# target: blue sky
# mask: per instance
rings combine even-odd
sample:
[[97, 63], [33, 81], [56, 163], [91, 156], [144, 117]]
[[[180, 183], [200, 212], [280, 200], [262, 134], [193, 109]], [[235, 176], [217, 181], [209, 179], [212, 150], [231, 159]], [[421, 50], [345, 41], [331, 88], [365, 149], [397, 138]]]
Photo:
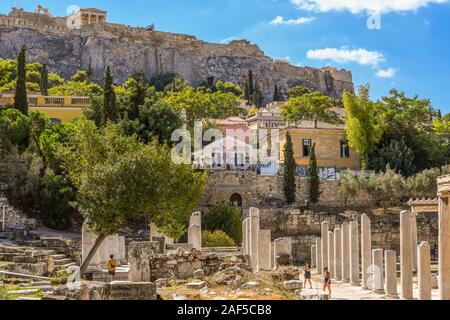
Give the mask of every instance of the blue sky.
[[[145, 26], [155, 22], [157, 30], [192, 34], [205, 41], [225, 43], [233, 39], [247, 39], [256, 44], [268, 55], [274, 58], [288, 59], [292, 64], [317, 67], [328, 65], [351, 70], [356, 85], [368, 83], [372, 86], [372, 97], [377, 99], [394, 87], [411, 95], [417, 94], [431, 99], [433, 105], [446, 113], [450, 112], [450, 0], [232, 0], [84, 0], [0, 0], [0, 13], [8, 13], [11, 6], [20, 6], [31, 12], [38, 3], [49, 8], [54, 15], [63, 16], [71, 4], [81, 7], [97, 7], [108, 11], [108, 21], [139, 26]], [[382, 17], [380, 28], [367, 28], [368, 16]]]

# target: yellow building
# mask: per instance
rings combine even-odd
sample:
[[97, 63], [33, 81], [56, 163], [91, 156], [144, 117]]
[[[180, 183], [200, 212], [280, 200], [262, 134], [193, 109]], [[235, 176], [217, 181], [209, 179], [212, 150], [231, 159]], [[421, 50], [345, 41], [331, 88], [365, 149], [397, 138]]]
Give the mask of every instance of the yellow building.
[[312, 145], [315, 144], [315, 151], [317, 159], [317, 163], [318, 167], [329, 168], [349, 169], [358, 170], [361, 168], [360, 163], [360, 157], [357, 152], [349, 147], [344, 128], [344, 125], [337, 125], [316, 121], [299, 121], [296, 125], [287, 127], [280, 130], [280, 158], [283, 163], [284, 159], [284, 147], [286, 143], [286, 133], [289, 132], [293, 143], [294, 155], [298, 167], [308, 167]]
[[[90, 97], [72, 97], [44, 96], [34, 93], [29, 93], [27, 97], [29, 110], [38, 110], [44, 113], [53, 123], [70, 122], [83, 117], [83, 109], [87, 108], [90, 104]], [[11, 93], [0, 94], [0, 107], [14, 104], [14, 95]]]

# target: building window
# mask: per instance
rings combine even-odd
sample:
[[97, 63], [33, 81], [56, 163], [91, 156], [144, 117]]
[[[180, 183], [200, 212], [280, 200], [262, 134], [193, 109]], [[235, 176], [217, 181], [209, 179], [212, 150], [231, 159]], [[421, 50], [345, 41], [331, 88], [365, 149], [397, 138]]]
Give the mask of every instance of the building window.
[[350, 158], [350, 151], [349, 147], [348, 142], [347, 140], [341, 140], [340, 142], [340, 146], [341, 158]]
[[303, 139], [302, 148], [303, 153], [303, 157], [309, 157], [311, 153], [311, 149], [312, 141], [311, 139]]
[[211, 155], [212, 161], [212, 167], [215, 168], [220, 168], [222, 166], [221, 163], [221, 155], [222, 154], [213, 152]]

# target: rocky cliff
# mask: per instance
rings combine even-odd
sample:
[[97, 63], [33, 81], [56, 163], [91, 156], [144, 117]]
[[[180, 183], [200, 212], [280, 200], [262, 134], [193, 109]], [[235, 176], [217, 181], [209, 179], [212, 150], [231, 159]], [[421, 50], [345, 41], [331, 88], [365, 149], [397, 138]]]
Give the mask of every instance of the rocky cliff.
[[28, 61], [46, 63], [51, 71], [56, 71], [66, 77], [71, 77], [78, 69], [86, 68], [91, 60], [95, 79], [101, 81], [105, 65], [111, 65], [116, 82], [123, 82], [132, 72], [143, 71], [147, 77], [164, 72], [175, 72], [195, 86], [207, 81], [228, 81], [243, 86], [247, 78], [248, 70], [252, 70], [264, 94], [266, 102], [271, 102], [275, 85], [285, 91], [291, 86], [301, 84], [334, 97], [341, 97], [343, 90], [354, 90], [351, 72], [332, 68], [319, 69], [293, 66], [283, 61], [275, 61], [266, 55], [256, 46], [244, 40], [231, 42], [227, 44], [212, 44], [199, 40], [193, 36], [161, 32], [109, 23], [83, 26], [79, 29], [70, 29], [66, 27], [63, 18], [53, 18], [43, 15], [15, 11], [8, 15], [0, 15], [0, 58], [14, 58], [22, 45], [26, 45], [28, 49]]

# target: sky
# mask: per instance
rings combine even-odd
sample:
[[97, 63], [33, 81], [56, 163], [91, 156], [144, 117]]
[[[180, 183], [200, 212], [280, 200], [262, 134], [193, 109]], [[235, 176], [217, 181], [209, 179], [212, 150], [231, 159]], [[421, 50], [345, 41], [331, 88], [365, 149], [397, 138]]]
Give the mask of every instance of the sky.
[[370, 84], [372, 99], [378, 99], [394, 87], [410, 96], [417, 95], [422, 98], [429, 98], [435, 108], [441, 109], [443, 113], [450, 113], [450, 0], [126, 0], [0, 0], [0, 13], [7, 13], [12, 6], [21, 7], [28, 11], [33, 11], [38, 3], [48, 8], [53, 15], [64, 16], [71, 5], [82, 7], [95, 7], [108, 11], [108, 21], [136, 26], [146, 26], [154, 23], [157, 30], [195, 35], [199, 39], [209, 42], [226, 43], [235, 39], [246, 39], [256, 44], [270, 57], [287, 60], [293, 65], [317, 67], [330, 66], [352, 70], [355, 85]]

